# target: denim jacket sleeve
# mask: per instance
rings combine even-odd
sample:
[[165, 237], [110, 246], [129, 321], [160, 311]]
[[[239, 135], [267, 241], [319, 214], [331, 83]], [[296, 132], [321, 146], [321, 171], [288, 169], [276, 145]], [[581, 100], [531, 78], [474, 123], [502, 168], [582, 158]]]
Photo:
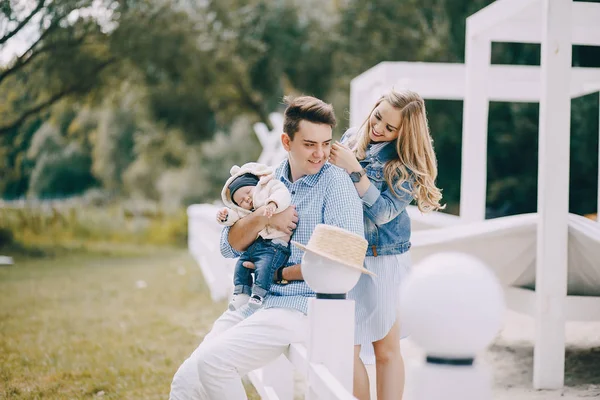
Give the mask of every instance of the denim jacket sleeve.
[[220, 250], [223, 257], [228, 258], [235, 258], [240, 257], [242, 253], [237, 251], [231, 247], [228, 239], [228, 235], [230, 230], [230, 226], [225, 226], [221, 233], [220, 242]]
[[404, 181], [401, 186], [409, 192], [405, 192], [399, 188], [393, 189], [388, 186], [390, 185], [385, 184], [382, 191], [378, 190], [375, 185], [371, 183], [366, 193], [363, 195], [362, 200], [364, 207], [364, 215], [368, 218], [377, 226], [387, 224], [403, 212], [413, 199], [412, 193], [412, 184], [408, 181]]

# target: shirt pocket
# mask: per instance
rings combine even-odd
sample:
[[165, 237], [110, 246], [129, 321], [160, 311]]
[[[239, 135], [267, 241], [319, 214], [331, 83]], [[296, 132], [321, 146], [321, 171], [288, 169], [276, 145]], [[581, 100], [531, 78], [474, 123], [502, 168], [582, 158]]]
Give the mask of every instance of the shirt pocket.
[[386, 183], [384, 175], [384, 170], [383, 165], [378, 163], [374, 163], [369, 165], [365, 168], [367, 175], [370, 181], [375, 185], [377, 189], [381, 191]]

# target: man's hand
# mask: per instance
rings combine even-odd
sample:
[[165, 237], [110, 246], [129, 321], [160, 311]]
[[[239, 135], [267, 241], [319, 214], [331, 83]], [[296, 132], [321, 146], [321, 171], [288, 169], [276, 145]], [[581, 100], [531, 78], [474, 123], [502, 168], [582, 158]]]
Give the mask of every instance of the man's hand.
[[269, 225], [277, 230], [285, 233], [289, 235], [296, 229], [298, 221], [298, 215], [295, 208], [295, 205], [292, 205], [282, 212], [274, 215], [269, 219]]
[[226, 222], [228, 217], [228, 212], [227, 208], [221, 208], [217, 213], [217, 220], [220, 222]]
[[[284, 268], [282, 272], [282, 278], [288, 281], [294, 281], [303, 280], [301, 269], [301, 264], [296, 264]], [[252, 270], [256, 269], [254, 263], [247, 261], [242, 264], [245, 268], [247, 268]], [[273, 276], [273, 282], [277, 279], [276, 275]]]
[[247, 261], [242, 263], [243, 266], [248, 269], [253, 270], [255, 269], [255, 266], [253, 262]]

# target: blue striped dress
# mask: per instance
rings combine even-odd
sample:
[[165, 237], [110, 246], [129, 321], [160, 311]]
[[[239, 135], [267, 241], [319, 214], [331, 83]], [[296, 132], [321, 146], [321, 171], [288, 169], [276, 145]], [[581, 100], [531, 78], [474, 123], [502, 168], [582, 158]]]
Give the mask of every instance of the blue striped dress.
[[[365, 364], [375, 364], [375, 358], [372, 343], [381, 340], [387, 335], [399, 316], [399, 307], [400, 285], [408, 274], [411, 266], [410, 253], [406, 252], [401, 254], [387, 255], [382, 255], [375, 257], [369, 256], [365, 257], [365, 268], [375, 273], [377, 276], [362, 274], [357, 285], [348, 293], [348, 298], [355, 300], [356, 313], [355, 318], [355, 344], [361, 345], [361, 358]], [[383, 142], [371, 145], [371, 152], [375, 153], [381, 150], [388, 142]], [[409, 333], [400, 325], [402, 339]]]
[[[365, 257], [365, 267], [376, 274], [376, 276], [363, 274], [357, 284], [347, 296], [355, 301], [356, 311], [355, 336], [355, 344], [370, 347], [371, 343], [383, 339], [388, 333], [398, 317], [400, 289], [400, 285], [410, 271], [410, 252], [400, 254], [379, 256], [375, 257]], [[401, 326], [402, 336], [405, 337], [407, 333]]]

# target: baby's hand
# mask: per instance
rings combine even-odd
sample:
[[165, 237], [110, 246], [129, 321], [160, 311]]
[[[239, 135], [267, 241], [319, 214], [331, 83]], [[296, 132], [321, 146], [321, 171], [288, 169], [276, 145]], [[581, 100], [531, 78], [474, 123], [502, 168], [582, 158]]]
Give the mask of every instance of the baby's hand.
[[276, 209], [276, 204], [272, 202], [265, 207], [264, 213], [264, 217], [265, 216], [269, 218], [272, 217]]
[[227, 208], [223, 208], [217, 212], [217, 220], [220, 222], [226, 222], [228, 218], [228, 212]]

